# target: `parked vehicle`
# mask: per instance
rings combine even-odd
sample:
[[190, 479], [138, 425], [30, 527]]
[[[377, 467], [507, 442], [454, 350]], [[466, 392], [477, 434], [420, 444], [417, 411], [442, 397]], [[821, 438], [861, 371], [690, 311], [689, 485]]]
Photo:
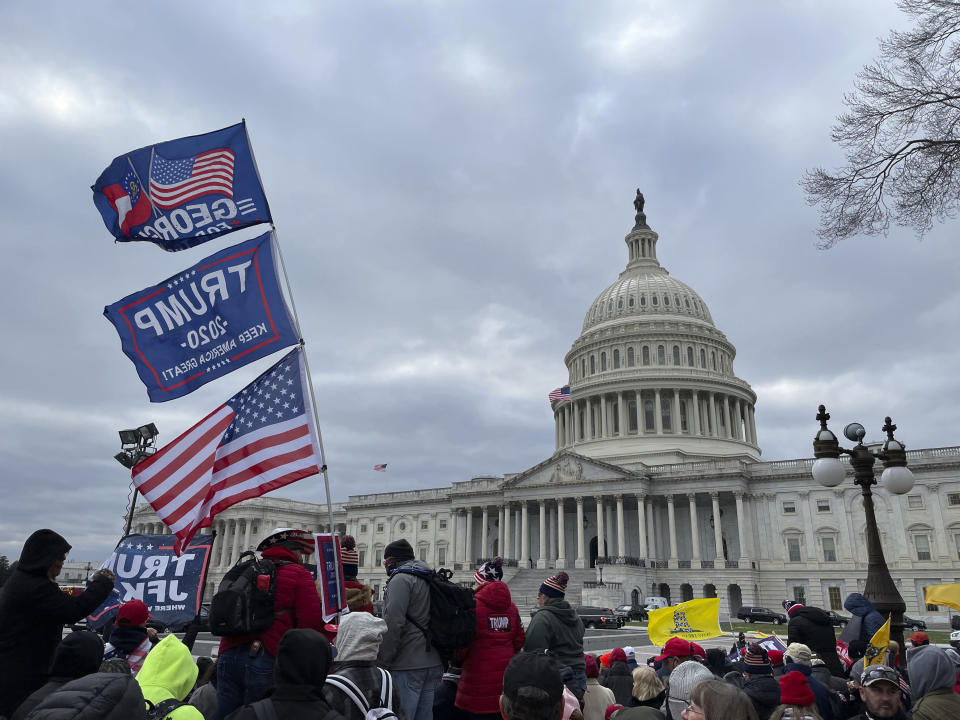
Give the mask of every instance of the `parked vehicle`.
[[586, 628], [591, 628], [612, 629], [619, 628], [620, 624], [612, 610], [593, 606], [577, 606], [575, 609]]
[[639, 605], [624, 604], [616, 607], [614, 610], [615, 615], [624, 619], [624, 622], [633, 621], [641, 621], [646, 620], [647, 615], [643, 607]]
[[841, 615], [833, 611], [826, 611], [830, 619], [833, 626], [838, 627], [843, 627], [849, 622], [849, 618]]
[[925, 621], [918, 619], [914, 619], [905, 615], [903, 616], [904, 626], [914, 632], [927, 630], [927, 625]]
[[763, 607], [758, 607], [744, 606], [737, 613], [737, 618], [745, 621], [749, 623], [760, 622], [769, 622], [779, 625], [787, 622], [787, 618], [784, 614], [775, 612]]
[[950, 637], [949, 642], [950, 646], [959, 651], [960, 651], [960, 630], [955, 630], [950, 633]]
[[659, 596], [653, 596], [645, 598], [645, 610], [648, 611], [655, 609], [660, 609], [669, 606], [669, 602], [665, 597]]

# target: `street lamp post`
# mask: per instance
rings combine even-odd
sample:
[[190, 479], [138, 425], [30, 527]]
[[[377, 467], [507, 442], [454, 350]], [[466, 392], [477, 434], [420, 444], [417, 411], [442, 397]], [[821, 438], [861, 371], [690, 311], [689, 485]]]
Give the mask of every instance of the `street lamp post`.
[[815, 460], [812, 470], [813, 478], [826, 487], [835, 487], [844, 481], [846, 473], [838, 458], [840, 454], [848, 454], [854, 473], [854, 483], [860, 487], [866, 519], [865, 531], [868, 557], [868, 567], [864, 594], [881, 614], [891, 617], [891, 639], [898, 642], [903, 664], [906, 656], [903, 634], [903, 615], [906, 609], [904, 601], [894, 582], [884, 557], [874, 510], [872, 485], [877, 484], [873, 469], [876, 459], [883, 461], [885, 468], [880, 479], [880, 485], [893, 494], [904, 494], [912, 488], [914, 483], [912, 472], [907, 468], [905, 446], [893, 437], [896, 427], [888, 416], [882, 429], [888, 436], [880, 450], [875, 451], [862, 444], [866, 430], [858, 423], [850, 423], [844, 429], [845, 438], [857, 443], [853, 449], [841, 448], [836, 437], [826, 426], [830, 416], [821, 404], [817, 418], [821, 426], [813, 441]]
[[600, 587], [604, 587], [603, 576], [603, 570], [604, 562], [602, 558], [598, 557], [596, 561], [596, 565], [599, 571], [599, 579], [598, 584]]

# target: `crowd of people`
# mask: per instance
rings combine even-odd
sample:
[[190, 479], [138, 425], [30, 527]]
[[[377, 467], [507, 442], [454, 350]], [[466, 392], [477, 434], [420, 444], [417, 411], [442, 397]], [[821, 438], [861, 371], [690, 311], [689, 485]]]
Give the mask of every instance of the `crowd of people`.
[[121, 604], [107, 638], [87, 629], [63, 634], [64, 624], [77, 623], [105, 601], [115, 582], [110, 570], [96, 571], [82, 595], [68, 596], [55, 583], [71, 545], [52, 530], [39, 530], [28, 538], [13, 573], [0, 590], [0, 720], [244, 720], [316, 718], [322, 720], [886, 720], [943, 720], [960, 717], [960, 655], [931, 644], [925, 633], [915, 633], [903, 655], [893, 642], [886, 657], [865, 664], [866, 644], [884, 620], [864, 596], [854, 593], [845, 602], [854, 617], [847, 629], [851, 667], [837, 654], [834, 630], [824, 610], [785, 600], [789, 618], [786, 650], [768, 649], [741, 634], [729, 652], [672, 637], [658, 654], [641, 662], [632, 646], [596, 655], [584, 653], [584, 625], [565, 597], [569, 577], [562, 571], [544, 580], [538, 591], [538, 609], [525, 629], [504, 580], [501, 560], [496, 557], [477, 568], [474, 576], [475, 624], [469, 643], [450, 651], [429, 631], [437, 616], [431, 582], [432, 568], [417, 559], [407, 540], [392, 541], [384, 550], [385, 588], [382, 617], [374, 616], [370, 587], [357, 580], [359, 557], [352, 537], [342, 539], [342, 563], [348, 607], [336, 625], [325, 624], [317, 582], [304, 565], [314, 550], [312, 536], [303, 531], [278, 529], [262, 541], [257, 550], [276, 567], [273, 623], [261, 632], [222, 638], [217, 658], [194, 658], [189, 647], [173, 633], [161, 637], [147, 626], [150, 611], [140, 599]]

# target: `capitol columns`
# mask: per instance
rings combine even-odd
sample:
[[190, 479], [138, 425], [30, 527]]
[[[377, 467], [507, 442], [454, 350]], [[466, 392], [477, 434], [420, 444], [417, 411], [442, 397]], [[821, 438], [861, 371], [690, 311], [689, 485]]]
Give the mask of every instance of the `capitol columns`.
[[749, 569], [752, 553], [747, 546], [747, 526], [746, 528], [747, 515], [744, 511], [744, 493], [741, 491], [735, 491], [736, 513], [737, 517], [738, 537], [740, 549], [740, 562]]
[[693, 435], [698, 436], [701, 434], [700, 419], [701, 410], [700, 405], [699, 394], [697, 390], [692, 390], [692, 419]]
[[577, 553], [575, 563], [575, 568], [584, 568], [585, 564], [584, 560], [585, 552], [584, 521], [584, 501], [581, 495], [576, 498], [576, 518], [577, 540]]
[[547, 537], [546, 512], [546, 500], [540, 498], [539, 503], [539, 558], [537, 564], [537, 568], [547, 568], [547, 563], [548, 542]]
[[485, 503], [482, 508], [482, 520], [480, 540], [480, 551], [479, 555], [485, 560], [489, 558], [488, 543], [489, 506]]
[[618, 392], [618, 398], [617, 409], [618, 415], [619, 437], [624, 438], [628, 436], [628, 425], [626, 407], [624, 400], [624, 392]]
[[654, 396], [655, 400], [654, 405], [654, 421], [655, 431], [657, 435], [663, 434], [662, 410], [661, 397], [661, 392], [659, 388], [654, 389]]
[[513, 547], [511, 532], [511, 526], [512, 504], [509, 502], [505, 502], [502, 508], [503, 526], [502, 536], [503, 540], [501, 552], [504, 559], [512, 559]]
[[646, 496], [642, 492], [636, 495], [637, 501], [638, 525], [639, 553], [639, 558], [644, 561], [648, 556], [647, 544], [646, 514], [645, 511]]
[[678, 559], [677, 550], [677, 542], [674, 497], [671, 493], [666, 496], [667, 501], [668, 517], [669, 539], [670, 544], [669, 551], [669, 568], [676, 568]]
[[558, 540], [556, 566], [558, 568], [566, 568], [565, 547], [564, 499], [562, 497], [557, 500], [557, 536]]
[[712, 507], [714, 522], [715, 547], [717, 568], [721, 568], [724, 560], [722, 537], [721, 518], [719, 504], [719, 492], [711, 492]]
[[688, 493], [691, 529], [692, 553], [691, 559], [694, 570], [700, 565], [701, 557], [696, 498], [696, 493]]
[[471, 506], [466, 509], [466, 534], [464, 546], [465, 548], [465, 556], [464, 560], [468, 565], [472, 566], [474, 561], [473, 550], [473, 512], [474, 508]]
[[623, 495], [618, 493], [615, 497], [616, 501], [617, 525], [617, 554], [620, 556], [626, 556], [625, 527], [624, 518]]
[[604, 530], [605, 510], [603, 497], [599, 495], [595, 496], [596, 504], [597, 530], [597, 542], [598, 544], [597, 557], [607, 557], [606, 538]]
[[521, 548], [520, 567], [529, 567], [528, 560], [530, 559], [529, 528], [528, 505], [526, 501], [522, 501], [521, 506]]
[[451, 548], [450, 559], [451, 565], [455, 565], [458, 561], [458, 544], [460, 509], [452, 509], [451, 514], [452, 527], [451, 530]]
[[245, 521], [245, 530], [242, 551], [246, 551], [251, 549], [251, 538], [253, 522], [249, 517]]

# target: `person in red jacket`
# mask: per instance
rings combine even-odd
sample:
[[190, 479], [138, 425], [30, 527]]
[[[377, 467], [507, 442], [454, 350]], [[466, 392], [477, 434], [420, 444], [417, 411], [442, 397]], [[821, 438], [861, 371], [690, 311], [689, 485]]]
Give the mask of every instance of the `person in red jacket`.
[[276, 618], [272, 626], [261, 634], [249, 636], [226, 637], [221, 640], [217, 665], [217, 695], [218, 705], [217, 720], [221, 720], [241, 706], [252, 703], [264, 697], [273, 684], [274, 666], [280, 640], [286, 631], [293, 628], [308, 628], [322, 632], [324, 625], [321, 603], [311, 574], [302, 564], [314, 552], [313, 536], [306, 531], [281, 528], [276, 530], [259, 544], [257, 548], [265, 559], [272, 560], [277, 566], [276, 589], [274, 599]]
[[475, 574], [475, 588], [477, 627], [476, 636], [467, 649], [459, 654], [462, 671], [454, 706], [470, 714], [473, 718], [495, 720], [500, 718], [499, 702], [503, 689], [503, 676], [509, 662], [524, 645], [525, 634], [518, 611], [512, 600], [508, 586], [503, 581], [502, 560], [498, 557], [481, 565]]

